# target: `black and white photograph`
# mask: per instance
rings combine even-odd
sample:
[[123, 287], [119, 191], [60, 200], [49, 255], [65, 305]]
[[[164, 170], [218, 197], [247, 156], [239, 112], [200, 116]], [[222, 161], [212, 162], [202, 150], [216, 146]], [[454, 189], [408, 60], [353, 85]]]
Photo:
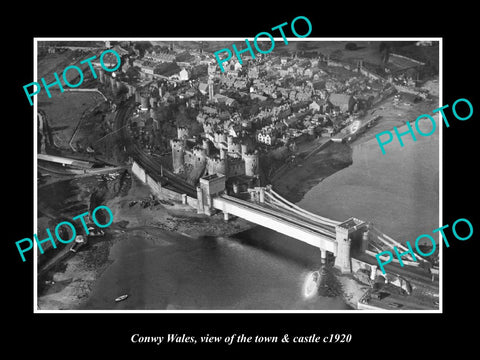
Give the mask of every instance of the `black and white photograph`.
[[225, 355], [345, 357], [389, 356], [436, 357], [450, 349], [468, 355], [476, 342], [475, 318], [478, 245], [477, 174], [478, 113], [476, 21], [472, 7], [457, 3], [445, 7], [423, 3], [324, 3], [265, 4], [231, 3], [100, 3], [55, 7], [46, 3], [13, 13], [16, 26], [4, 21], [4, 155], [2, 159], [5, 218], [3, 307], [6, 351], [32, 348], [35, 357], [181, 358]]
[[[35, 97], [37, 109], [37, 239], [48, 239], [47, 229], [56, 234], [36, 251], [37, 273], [37, 310], [280, 310], [336, 311], [351, 310], [439, 310], [440, 246], [427, 238], [415, 244], [417, 253], [409, 253], [405, 241], [439, 228], [439, 160], [440, 148], [438, 119], [417, 117], [439, 108], [440, 39], [323, 40], [289, 39], [288, 44], [279, 39], [254, 42], [260, 52], [273, 45], [275, 53], [261, 54], [246, 40], [122, 40], [86, 41], [37, 39], [37, 77], [44, 86]], [[251, 51], [216, 59], [216, 51], [234, 47]], [[63, 69], [60, 82], [52, 85], [54, 70]], [[415, 129], [408, 134], [407, 118]], [[394, 257], [394, 247], [404, 255]]]

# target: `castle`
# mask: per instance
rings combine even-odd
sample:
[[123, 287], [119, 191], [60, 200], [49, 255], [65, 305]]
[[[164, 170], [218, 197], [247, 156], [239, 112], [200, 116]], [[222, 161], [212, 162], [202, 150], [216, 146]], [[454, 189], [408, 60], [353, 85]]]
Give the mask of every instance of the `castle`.
[[220, 174], [224, 175], [228, 178], [238, 176], [242, 176], [255, 177], [259, 175], [259, 155], [257, 151], [253, 152], [251, 148], [247, 143], [243, 143], [239, 138], [229, 135], [224, 131], [218, 130], [213, 133], [209, 132], [202, 140], [202, 145], [195, 143], [192, 147], [189, 139], [189, 132], [187, 128], [183, 127], [177, 127], [177, 138], [171, 140], [172, 154], [172, 163], [174, 173], [188, 172], [188, 175], [194, 174], [196, 178], [206, 175]]

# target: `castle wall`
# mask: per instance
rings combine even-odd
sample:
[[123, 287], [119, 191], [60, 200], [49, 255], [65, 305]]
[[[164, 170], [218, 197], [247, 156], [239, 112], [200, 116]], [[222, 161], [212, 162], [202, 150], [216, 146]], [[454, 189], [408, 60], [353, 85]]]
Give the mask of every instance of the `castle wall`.
[[218, 157], [207, 157], [207, 171], [209, 175], [212, 175], [218, 173], [225, 175], [227, 175], [227, 168], [226, 159], [221, 159]]
[[234, 176], [245, 175], [245, 162], [241, 159], [229, 158], [228, 161], [227, 176], [230, 177]]
[[173, 139], [175, 140], [171, 140], [172, 154], [172, 162], [173, 172], [176, 173], [180, 172], [183, 168], [184, 166], [184, 157], [185, 151], [184, 147], [183, 142], [178, 140], [179, 139]]
[[191, 165], [196, 169], [197, 169], [204, 166], [206, 162], [206, 152], [203, 148], [196, 146], [191, 151], [187, 150], [185, 152], [184, 159], [184, 163], [187, 164]]

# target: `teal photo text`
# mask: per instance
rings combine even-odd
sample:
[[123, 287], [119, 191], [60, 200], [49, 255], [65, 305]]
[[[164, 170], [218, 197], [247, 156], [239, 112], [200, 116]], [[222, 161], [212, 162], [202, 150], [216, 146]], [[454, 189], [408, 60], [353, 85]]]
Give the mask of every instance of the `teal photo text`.
[[[254, 37], [253, 44], [258, 53], [265, 54], [272, 52], [275, 46], [275, 41], [273, 36], [268, 32], [260, 32]], [[292, 20], [290, 25], [291, 31], [297, 38], [304, 38], [310, 35], [312, 31], [312, 25], [309, 19], [303, 16], [298, 16]], [[217, 62], [223, 74], [225, 70], [222, 64], [232, 58], [233, 54], [229, 48], [225, 48], [219, 50], [214, 53]], [[251, 44], [248, 39], [245, 39], [246, 49], [238, 50], [235, 44], [232, 44], [232, 48], [240, 64], [243, 64], [241, 54], [249, 52], [252, 58], [255, 59], [255, 54]], [[271, 30], [278, 30], [282, 37], [285, 45], [288, 45], [288, 40], [283, 29], [289, 22], [285, 22], [281, 24], [271, 28]], [[295, 23], [300, 20], [302, 20], [308, 25], [308, 31], [304, 34], [298, 34]], [[262, 36], [268, 37], [270, 42], [270, 46], [267, 51], [258, 46], [258, 38]], [[223, 52], [227, 54], [222, 58], [220, 58], [219, 54]]]
[[[427, 137], [433, 134], [436, 129], [436, 123], [434, 117], [428, 114], [421, 114], [415, 121], [414, 126], [417, 132], [420, 136]], [[468, 120], [473, 114], [473, 108], [472, 104], [468, 99], [460, 98], [453, 103], [451, 108], [452, 112], [456, 119], [463, 121]], [[391, 143], [394, 139], [394, 135], [391, 131], [387, 130], [376, 135], [376, 138], [383, 155], [387, 154], [386, 153], [384, 145]], [[399, 142], [401, 147], [404, 147], [404, 143], [402, 139], [403, 136], [410, 135], [415, 143], [417, 138], [410, 122], [406, 122], [408, 130], [400, 133], [397, 127], [392, 128]], [[432, 113], [440, 113], [447, 128], [451, 126], [444, 111], [444, 110], [450, 106], [447, 104], [432, 111]], [[432, 129], [428, 132], [422, 132], [419, 127], [419, 121], [423, 118], [428, 119], [432, 125]], [[464, 116], [459, 115], [457, 107], [461, 109], [460, 113]]]
[[[101, 68], [108, 72], [114, 72], [120, 67], [121, 63], [120, 55], [114, 49], [106, 49], [100, 56], [100, 64]], [[84, 77], [83, 71], [79, 66], [71, 65], [65, 68], [62, 75], [65, 85], [71, 88], [75, 88], [79, 86], [83, 83]], [[40, 93], [41, 89], [41, 84], [35, 81], [23, 86], [23, 87], [30, 105], [33, 105], [32, 97]], [[53, 72], [54, 81], [48, 84], [42, 76], [41, 81], [48, 97], [51, 98], [51, 93], [49, 89], [57, 85], [61, 92], [63, 93], [64, 89], [57, 73]], [[105, 65], [104, 56], [109, 53], [112, 53], [116, 57], [117, 63], [113, 68], [109, 68]], [[98, 78], [92, 62], [97, 57], [95, 55], [87, 59], [80, 61], [81, 64], [87, 63], [94, 79]], [[71, 84], [67, 79], [67, 73], [71, 71], [77, 72], [80, 78], [76, 84]], [[35, 89], [31, 94], [28, 89], [30, 87], [34, 87]]]
[[[102, 205], [95, 208], [89, 216], [88, 211], [72, 218], [72, 220], [79, 220], [82, 225], [86, 235], [90, 235], [90, 230], [93, 230], [91, 226], [88, 227], [84, 217], [90, 217], [95, 225], [101, 228], [105, 228], [111, 225], [113, 221], [113, 212], [106, 206]], [[77, 236], [77, 229], [75, 225], [68, 221], [62, 221], [56, 225], [54, 230], [55, 236], [59, 242], [66, 244], [71, 243]], [[23, 262], [27, 261], [26, 260], [24, 253], [33, 249], [33, 241], [29, 238], [24, 238], [15, 243]], [[49, 228], [46, 228], [46, 232], [49, 236], [43, 240], [39, 240], [37, 234], [34, 234], [34, 237], [41, 254], [45, 253], [42, 244], [45, 243], [50, 242], [53, 248], [57, 248], [55, 241]], [[109, 221], [102, 225], [97, 219], [97, 212], [102, 209], [108, 213]], [[60, 235], [61, 227], [70, 229], [71, 235], [69, 239], [63, 239]], [[63, 234], [66, 232], [63, 229]]]
[[[414, 262], [418, 261], [416, 257], [427, 257], [432, 255], [435, 253], [437, 245], [434, 238], [429, 234], [421, 234], [415, 241], [415, 249], [418, 255], [416, 256], [412, 247], [409, 241], [406, 241], [406, 245], [409, 250], [399, 254], [398, 248], [394, 245], [393, 249], [401, 267], [405, 266], [402, 257], [410, 255]], [[452, 232], [456, 239], [463, 241], [470, 239], [473, 234], [473, 225], [467, 218], [460, 218], [454, 222], [451, 228]], [[390, 263], [394, 260], [394, 254], [390, 251], [384, 251], [377, 254], [376, 258], [383, 274], [386, 274], [384, 266]], [[447, 248], [451, 246], [443, 229], [449, 228], [448, 224], [432, 231], [432, 234], [439, 232], [443, 239]], [[419, 247], [420, 241], [423, 239], [428, 239], [432, 245], [430, 252], [424, 253]], [[460, 232], [463, 236], [459, 235], [457, 227], [461, 228]]]

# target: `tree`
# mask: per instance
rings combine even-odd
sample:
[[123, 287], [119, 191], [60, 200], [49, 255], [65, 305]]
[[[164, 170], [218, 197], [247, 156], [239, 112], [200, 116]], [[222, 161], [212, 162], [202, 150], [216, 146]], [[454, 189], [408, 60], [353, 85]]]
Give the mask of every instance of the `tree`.
[[128, 81], [129, 83], [137, 81], [140, 76], [140, 72], [139, 68], [135, 66], [132, 66], [128, 68], [125, 74], [129, 81]]
[[354, 43], [350, 42], [345, 45], [345, 49], [348, 50], [352, 51], [357, 50], [357, 45]]
[[140, 54], [140, 56], [143, 56], [148, 49], [149, 52], [152, 47], [153, 47], [151, 43], [147, 41], [144, 41], [140, 42], [135, 42], [134, 47], [135, 49], [139, 50]]

